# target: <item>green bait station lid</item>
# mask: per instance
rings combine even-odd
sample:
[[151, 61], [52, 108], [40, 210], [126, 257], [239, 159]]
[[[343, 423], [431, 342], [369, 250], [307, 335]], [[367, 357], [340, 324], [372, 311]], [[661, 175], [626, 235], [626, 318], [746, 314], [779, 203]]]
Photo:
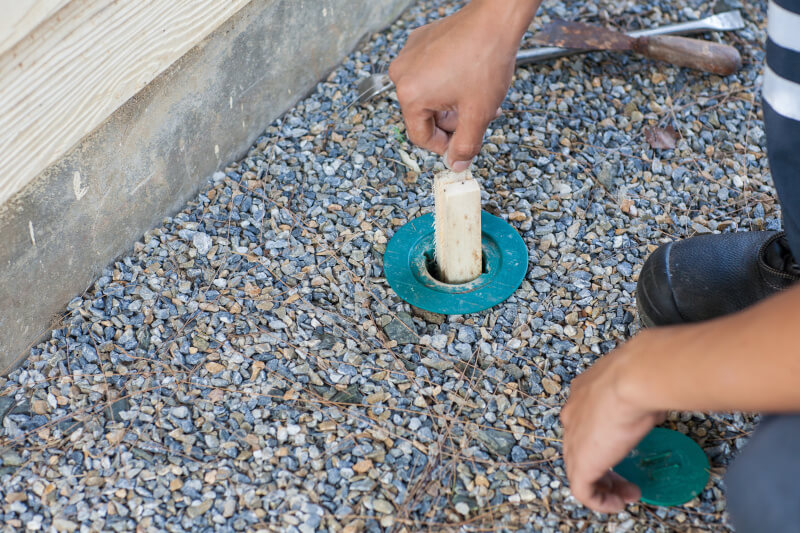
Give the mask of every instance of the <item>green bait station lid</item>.
[[684, 504], [702, 492], [709, 479], [709, 462], [704, 452], [692, 439], [681, 433], [663, 428], [655, 428], [612, 470], [627, 480], [637, 485], [641, 491], [641, 502], [661, 506], [670, 506]]
[[448, 284], [438, 280], [434, 255], [434, 237], [433, 214], [426, 214], [411, 221], [399, 228], [388, 244], [383, 261], [387, 281], [400, 298], [412, 305], [433, 313], [455, 315], [474, 313], [484, 310], [504, 301], [519, 287], [526, 275], [528, 263], [528, 251], [524, 241], [514, 228], [500, 218], [481, 211], [483, 262], [483, 273], [473, 281], [462, 284]]

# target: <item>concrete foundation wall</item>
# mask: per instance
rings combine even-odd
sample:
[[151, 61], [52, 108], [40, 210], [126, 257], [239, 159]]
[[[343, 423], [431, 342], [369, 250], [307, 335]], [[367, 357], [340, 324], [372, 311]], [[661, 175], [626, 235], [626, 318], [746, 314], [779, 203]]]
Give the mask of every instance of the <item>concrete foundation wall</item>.
[[85, 290], [107, 264], [130, 247], [146, 231], [180, 209], [218, 169], [242, 156], [266, 126], [303, 96], [349, 52], [363, 36], [391, 22], [411, 0], [255, 0], [241, 10], [125, 104], [56, 163], [48, 168], [0, 209], [0, 372], [5, 373], [23, 360], [30, 346], [42, 336], [70, 299]]

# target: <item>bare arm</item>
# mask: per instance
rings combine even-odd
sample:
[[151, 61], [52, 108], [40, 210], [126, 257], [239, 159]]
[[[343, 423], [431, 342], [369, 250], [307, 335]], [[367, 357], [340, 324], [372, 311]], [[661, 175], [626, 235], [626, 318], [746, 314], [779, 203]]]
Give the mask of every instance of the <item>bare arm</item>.
[[390, 65], [389, 74], [396, 87], [409, 138], [414, 143], [439, 154], [446, 154], [445, 162], [455, 171], [465, 170], [481, 148], [482, 136], [505, 96], [513, 74], [515, 57], [520, 42], [542, 0], [473, 0], [454, 15], [414, 30], [395, 61]]
[[647, 408], [656, 409], [714, 411], [738, 410], [743, 411], [781, 412], [800, 410], [800, 292], [800, 286], [796, 286], [738, 313], [705, 323], [647, 331], [648, 345], [658, 346], [657, 350], [646, 350], [630, 355], [620, 378], [620, 394]]
[[638, 499], [639, 489], [608, 471], [662, 418], [665, 410], [732, 410], [777, 412], [800, 411], [800, 350], [797, 339], [800, 286], [795, 287], [738, 313], [703, 323], [646, 330], [597, 362], [594, 366], [572, 382], [570, 398], [561, 414], [564, 431], [564, 458], [573, 494], [588, 507], [603, 512], [620, 512], [626, 503]]

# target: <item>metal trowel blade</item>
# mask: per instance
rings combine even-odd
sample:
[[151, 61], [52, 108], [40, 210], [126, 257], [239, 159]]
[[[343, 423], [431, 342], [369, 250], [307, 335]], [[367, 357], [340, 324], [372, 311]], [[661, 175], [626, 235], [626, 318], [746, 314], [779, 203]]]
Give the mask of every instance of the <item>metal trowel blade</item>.
[[562, 48], [612, 50], [630, 50], [635, 39], [623, 33], [609, 30], [604, 27], [576, 22], [557, 19], [548, 24], [532, 37], [537, 43], [549, 46], [557, 46]]

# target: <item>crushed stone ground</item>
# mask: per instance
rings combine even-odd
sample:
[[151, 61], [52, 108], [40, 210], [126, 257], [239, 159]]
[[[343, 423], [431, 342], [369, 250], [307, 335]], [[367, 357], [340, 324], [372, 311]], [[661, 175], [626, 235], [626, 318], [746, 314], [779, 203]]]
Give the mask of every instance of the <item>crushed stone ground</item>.
[[[704, 448], [712, 463], [711, 482], [699, 497], [676, 509], [634, 505], [614, 517], [590, 513], [569, 495], [561, 459], [559, 411], [568, 394], [570, 380], [638, 330], [633, 290], [644, 258], [661, 243], [695, 234], [780, 227], [768, 168], [758, 92], [764, 56], [766, 2], [745, 4], [746, 30], [717, 36], [740, 48], [744, 69], [724, 79], [629, 56], [598, 53], [518, 68], [501, 117], [492, 123], [474, 170], [483, 187], [483, 208], [507, 220], [521, 233], [531, 253], [528, 276], [514, 296], [494, 309], [468, 316], [444, 317], [413, 310], [396, 296], [383, 279], [382, 256], [388, 240], [403, 223], [432, 210], [431, 179], [440, 159], [407, 143], [399, 107], [391, 96], [349, 108], [358, 80], [387, 66], [412, 28], [456, 10], [458, 3], [426, 0], [416, 3], [393, 26], [371, 37], [307, 97], [266, 129], [245, 158], [223, 169], [184, 210], [145, 234], [132, 250], [109, 266], [89, 290], [69, 303], [59, 325], [18, 370], [0, 381], [0, 529], [72, 531], [416, 531], [421, 529], [472, 531], [717, 531], [728, 528], [721, 480], [726, 466], [751, 432], [754, 419], [737, 414], [673, 413], [665, 425], [688, 434]], [[629, 30], [696, 18], [713, 10], [707, 1], [546, 3], [536, 25], [556, 17], [605, 23]], [[675, 150], [653, 150], [644, 139], [644, 127], [670, 125], [681, 135]]]

